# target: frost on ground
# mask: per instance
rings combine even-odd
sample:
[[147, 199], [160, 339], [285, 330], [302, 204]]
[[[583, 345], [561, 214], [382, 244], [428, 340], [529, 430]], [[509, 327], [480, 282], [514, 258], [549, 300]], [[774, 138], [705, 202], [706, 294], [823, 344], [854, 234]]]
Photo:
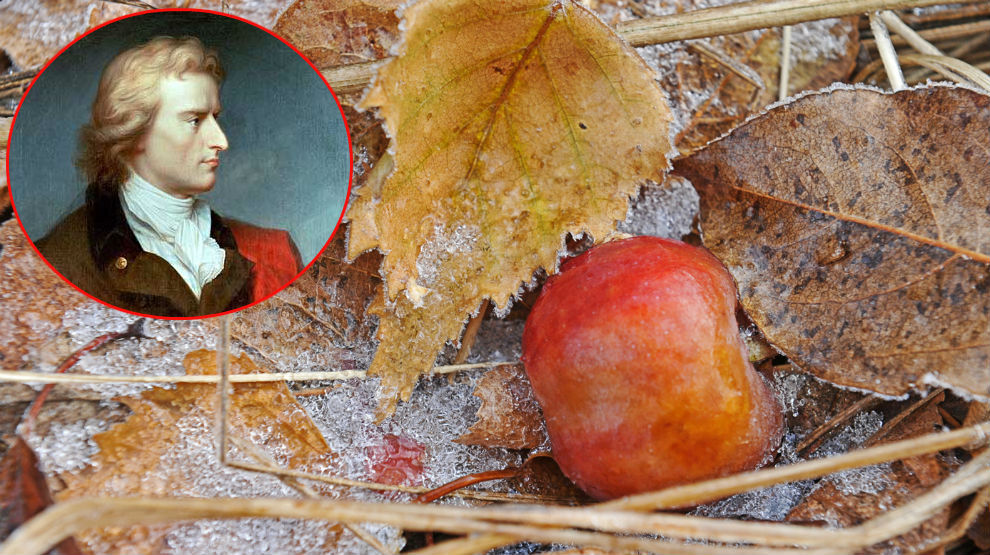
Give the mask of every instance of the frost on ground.
[[482, 322], [475, 342], [472, 347], [471, 352], [466, 362], [470, 363], [493, 362], [517, 362], [522, 355], [521, 340], [525, 322], [523, 319], [507, 319], [485, 318]]
[[311, 415], [333, 451], [341, 456], [344, 475], [353, 479], [366, 479], [370, 478], [368, 452], [376, 446], [382, 444], [386, 436], [393, 435], [415, 441], [424, 447], [423, 486], [434, 487], [468, 474], [519, 465], [523, 462], [520, 453], [503, 449], [493, 449], [459, 444], [452, 441], [468, 432], [481, 401], [473, 395], [476, 376], [465, 373], [450, 380], [447, 376], [421, 379], [409, 402], [401, 403], [394, 416], [379, 425], [373, 423], [376, 400], [377, 380], [352, 380], [341, 384], [322, 396], [301, 398], [300, 402]]
[[618, 231], [634, 235], [644, 235], [675, 239], [680, 239], [691, 232], [693, 222], [699, 208], [699, 196], [689, 181], [678, 176], [669, 176], [661, 186], [649, 181], [641, 190], [639, 196], [631, 199], [626, 219], [618, 224]]
[[[838, 472], [827, 476], [818, 481], [806, 480], [781, 484], [766, 488], [746, 492], [698, 507], [692, 514], [715, 518], [739, 518], [770, 521], [782, 521], [807, 495], [826, 484], [833, 483], [843, 494], [868, 493], [878, 493], [891, 485], [886, 477], [890, 471], [888, 463]], [[883, 416], [879, 412], [872, 411], [857, 414], [850, 423], [819, 446], [809, 457], [815, 459], [835, 456], [863, 446], [883, 426]], [[786, 414], [796, 415], [806, 402], [801, 396], [806, 381], [813, 378], [799, 374], [783, 373], [775, 376], [772, 386]], [[804, 437], [790, 430], [785, 435], [777, 457], [776, 466], [793, 464], [807, 459], [797, 454], [796, 447]]]
[[88, 466], [91, 457], [97, 453], [98, 447], [92, 439], [95, 434], [107, 431], [112, 424], [105, 419], [101, 418], [88, 418], [62, 424], [54, 422], [49, 428], [48, 433], [31, 444], [44, 471], [50, 474], [59, 474], [63, 472], [78, 470]]

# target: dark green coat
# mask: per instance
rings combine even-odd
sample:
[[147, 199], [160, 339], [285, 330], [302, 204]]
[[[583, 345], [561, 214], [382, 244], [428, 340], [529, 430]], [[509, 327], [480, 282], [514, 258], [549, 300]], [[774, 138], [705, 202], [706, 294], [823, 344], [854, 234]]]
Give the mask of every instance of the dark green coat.
[[64, 278], [92, 297], [124, 310], [156, 316], [173, 317], [192, 317], [220, 313], [252, 302], [251, 284], [253, 263], [239, 252], [232, 232], [222, 218], [212, 212], [211, 235], [226, 252], [223, 270], [215, 279], [204, 285], [199, 301], [182, 278], [167, 261], [156, 255], [143, 251], [126, 221], [117, 193], [105, 193], [95, 186], [89, 186], [85, 204], [62, 220], [42, 239], [36, 243], [40, 252]]

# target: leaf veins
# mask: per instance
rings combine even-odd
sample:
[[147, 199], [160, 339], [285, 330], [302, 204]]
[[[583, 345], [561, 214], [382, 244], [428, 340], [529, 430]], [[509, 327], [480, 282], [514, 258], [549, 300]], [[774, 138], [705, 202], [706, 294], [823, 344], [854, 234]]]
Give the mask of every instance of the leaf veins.
[[540, 266], [553, 272], [566, 233], [587, 233], [600, 241], [614, 230], [615, 221], [625, 217], [628, 198], [645, 179], [659, 180], [667, 166], [669, 109], [646, 64], [606, 26], [578, 3], [523, 0], [493, 3], [432, 1], [418, 3], [406, 9], [404, 45], [400, 55], [382, 69], [362, 106], [378, 108], [392, 137], [394, 172], [359, 189], [348, 215], [350, 220], [349, 257], [374, 247], [384, 252], [385, 299], [378, 308], [381, 345], [369, 370], [384, 377], [379, 418], [391, 412], [398, 397], [407, 398], [418, 375], [430, 369], [444, 343], [458, 338], [466, 318], [488, 298], [502, 309]]
[[947, 385], [966, 395], [990, 396], [990, 200], [985, 191], [990, 178], [990, 152], [982, 139], [990, 126], [990, 97], [962, 88], [924, 87], [887, 95], [874, 90], [840, 90], [808, 96], [770, 111], [678, 164], [677, 171], [692, 180], [701, 195], [701, 221], [705, 245], [724, 261], [738, 282], [742, 305], [771, 341], [798, 365], [835, 383], [899, 396], [924, 385]]

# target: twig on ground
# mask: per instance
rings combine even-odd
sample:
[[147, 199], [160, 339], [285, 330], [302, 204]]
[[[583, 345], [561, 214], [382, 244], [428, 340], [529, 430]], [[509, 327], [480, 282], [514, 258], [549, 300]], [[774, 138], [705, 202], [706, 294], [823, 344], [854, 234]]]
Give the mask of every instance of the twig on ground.
[[[0, 382], [63, 384], [134, 383], [165, 384], [185, 383], [216, 384], [221, 378], [217, 375], [135, 376], [115, 374], [56, 374], [44, 372], [0, 371]], [[276, 382], [282, 381], [291, 382], [360, 379], [368, 378], [368, 374], [361, 370], [346, 370], [342, 371], [265, 373], [230, 375], [228, 379], [230, 384]], [[444, 374], [516, 364], [517, 360], [508, 362], [487, 362], [455, 365], [435, 366], [429, 374]]]
[[837, 429], [843, 424], [856, 415], [871, 408], [880, 403], [880, 398], [870, 395], [866, 395], [855, 403], [844, 409], [824, 423], [807, 436], [797, 445], [795, 449], [798, 454], [807, 455], [814, 452], [815, 449], [809, 449], [830, 433]]
[[870, 25], [877, 43], [877, 48], [888, 78], [891, 88], [895, 92], [901, 90], [906, 89], [906, 85], [901, 68], [898, 62], [896, 50], [891, 42], [889, 33], [884, 23], [875, 13], [871, 13], [869, 17]]
[[778, 95], [778, 100], [782, 101], [788, 97], [790, 69], [791, 63], [792, 25], [787, 25], [782, 28], [782, 43], [781, 60], [780, 81]]
[[[990, 450], [985, 451], [958, 469], [938, 487], [859, 526], [836, 530], [789, 524], [745, 522], [671, 514], [645, 514], [617, 508], [626, 500], [584, 508], [505, 506], [470, 508], [415, 504], [384, 504], [321, 500], [277, 499], [187, 499], [103, 498], [76, 499], [52, 506], [16, 530], [0, 548], [0, 555], [43, 553], [63, 538], [89, 528], [107, 525], [124, 526], [206, 518], [276, 517], [362, 522], [373, 521], [409, 529], [439, 531], [456, 534], [484, 533], [521, 540], [593, 546], [608, 549], [638, 549], [676, 554], [725, 553], [850, 553], [904, 533], [960, 497], [990, 486]], [[952, 436], [958, 441], [960, 433], [950, 432], [909, 440], [929, 448], [943, 444], [944, 436]], [[990, 424], [984, 424], [965, 429], [968, 439], [986, 443]], [[751, 547], [681, 543], [702, 537], [711, 542], [748, 543]], [[672, 540], [664, 541], [629, 534], [661, 535]], [[878, 452], [896, 444], [864, 450]]]
[[[144, 319], [140, 318], [130, 325], [125, 331], [106, 334], [99, 336], [74, 352], [62, 362], [53, 375], [60, 376], [74, 365], [86, 354], [112, 341], [125, 338], [142, 338], [146, 337], [143, 332]], [[24, 437], [30, 436], [42, 406], [54, 387], [54, 382], [50, 382], [44, 386], [28, 409], [24, 418], [21, 432]]]
[[757, 88], [762, 90], [766, 87], [760, 75], [754, 70], [705, 40], [688, 41], [688, 47], [706, 57], [708, 57]]

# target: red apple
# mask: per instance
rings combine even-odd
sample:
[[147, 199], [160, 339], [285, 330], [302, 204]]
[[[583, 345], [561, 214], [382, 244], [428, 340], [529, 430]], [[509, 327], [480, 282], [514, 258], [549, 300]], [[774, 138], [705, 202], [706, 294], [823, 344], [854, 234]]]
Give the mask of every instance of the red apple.
[[651, 237], [636, 237], [600, 245], [565, 263], [561, 272], [547, 281], [526, 322], [523, 338], [523, 362], [545, 417], [554, 457], [564, 473], [586, 492], [598, 499], [608, 499], [725, 475], [757, 467], [771, 459], [782, 435], [782, 417], [778, 402], [749, 360], [735, 320], [737, 301], [735, 284], [723, 265], [706, 250], [675, 241]]

